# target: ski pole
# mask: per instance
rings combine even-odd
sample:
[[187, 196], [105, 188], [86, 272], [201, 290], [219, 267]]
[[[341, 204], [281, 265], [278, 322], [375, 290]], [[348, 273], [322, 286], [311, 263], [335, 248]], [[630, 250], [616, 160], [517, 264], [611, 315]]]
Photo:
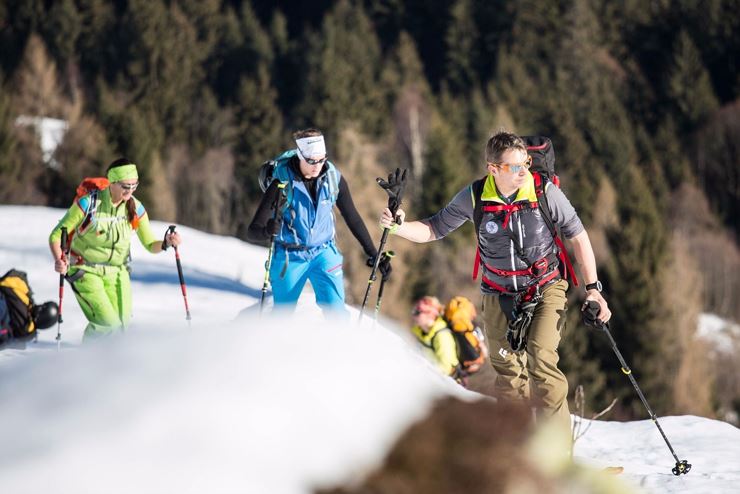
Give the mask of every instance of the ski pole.
[[[181, 261], [177, 245], [173, 246], [175, 254], [177, 267], [181, 290], [183, 296], [186, 313], [186, 318], [189, 328], [191, 325], [191, 315], [189, 310], [189, 306], [187, 298], [186, 285], [182, 269]], [[176, 225], [170, 225], [168, 228], [168, 234], [175, 234]]]
[[[407, 173], [406, 169], [402, 170], [398, 167], [395, 172], [390, 174], [387, 181], [379, 178], [375, 180], [389, 195], [388, 206], [394, 219], [401, 203], [406, 181]], [[372, 285], [376, 279], [376, 274], [380, 261], [390, 230], [389, 228], [384, 228], [379, 247], [377, 251], [378, 253], [374, 261], [360, 311], [358, 322], [361, 322], [369, 297]]]
[[[61, 347], [61, 323], [63, 322], [62, 313], [64, 289], [64, 283], [65, 275], [60, 273], [59, 280], [59, 293], [58, 316], [58, 329], [56, 337], [57, 345], [57, 350], [59, 351]], [[66, 260], [67, 258], [68, 237], [67, 228], [62, 226], [61, 231], [61, 242], [62, 260]]]
[[609, 329], [609, 324], [596, 319], [600, 309], [597, 301], [589, 300], [583, 313], [588, 313], [595, 327], [602, 329], [607, 336], [614, 351], [621, 365], [621, 370], [630, 380], [637, 393], [668, 447], [676, 463], [671, 472], [676, 476], [683, 474], [687, 474], [690, 470], [692, 465], [685, 460], [679, 460], [673, 448], [659, 423], [657, 418], [648, 403], [644, 395], [638, 385], [628, 365], [618, 349]]
[[[376, 320], [378, 316], [382, 302], [382, 300], [386, 278], [381, 276], [381, 281], [378, 292], [377, 300], [375, 308], [374, 316], [374, 320]], [[389, 263], [395, 255], [394, 251], [386, 251], [381, 254], [382, 258], [387, 258]]]
[[[260, 317], [262, 314], [267, 291], [270, 284], [270, 272], [275, 243], [276, 235], [272, 235], [268, 251], [268, 256], [265, 265], [265, 272], [261, 294], [259, 310]], [[279, 211], [281, 200], [283, 196], [282, 190], [286, 187], [286, 183], [279, 183], [278, 186], [279, 190], [274, 205], [273, 204], [274, 210], [273, 220], [276, 221], [280, 213]]]

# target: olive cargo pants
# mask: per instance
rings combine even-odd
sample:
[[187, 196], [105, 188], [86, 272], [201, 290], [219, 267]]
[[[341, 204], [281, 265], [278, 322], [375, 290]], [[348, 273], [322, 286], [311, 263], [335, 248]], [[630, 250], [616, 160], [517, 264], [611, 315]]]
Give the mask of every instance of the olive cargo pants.
[[567, 303], [566, 292], [569, 284], [564, 280], [560, 280], [546, 287], [542, 292], [543, 298], [536, 306], [528, 335], [526, 350], [519, 352], [512, 351], [506, 338], [507, 320], [499, 305], [498, 295], [483, 295], [483, 318], [490, 349], [490, 360], [497, 374], [495, 382], [495, 392], [497, 397], [507, 400], [529, 400], [538, 409], [538, 416], [557, 420], [570, 428], [570, 414], [567, 400], [568, 384], [565, 376], [557, 365], [559, 360], [558, 347], [565, 326]]

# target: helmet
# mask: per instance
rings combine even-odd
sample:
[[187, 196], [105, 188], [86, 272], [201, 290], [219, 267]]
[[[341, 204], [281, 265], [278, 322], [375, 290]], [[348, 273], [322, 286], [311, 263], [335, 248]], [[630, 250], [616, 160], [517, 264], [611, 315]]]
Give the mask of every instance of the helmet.
[[262, 191], [265, 192], [273, 180], [273, 171], [277, 163], [273, 160], [269, 160], [262, 164], [259, 171], [259, 184]]
[[39, 305], [35, 305], [32, 310], [33, 319], [37, 329], [46, 329], [54, 325], [58, 320], [59, 312], [57, 302], [49, 301]]

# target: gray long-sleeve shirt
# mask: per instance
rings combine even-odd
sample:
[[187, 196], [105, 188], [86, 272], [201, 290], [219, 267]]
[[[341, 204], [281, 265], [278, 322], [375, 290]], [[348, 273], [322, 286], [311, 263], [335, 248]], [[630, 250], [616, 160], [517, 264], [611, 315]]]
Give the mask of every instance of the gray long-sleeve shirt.
[[[437, 239], [444, 237], [461, 226], [466, 221], [473, 221], [474, 209], [472, 194], [472, 184], [469, 184], [457, 193], [445, 207], [432, 216], [421, 221], [430, 225]], [[545, 190], [553, 222], [560, 227], [564, 237], [570, 239], [582, 232], [584, 227], [573, 206], [563, 192], [556, 186], [549, 183]]]

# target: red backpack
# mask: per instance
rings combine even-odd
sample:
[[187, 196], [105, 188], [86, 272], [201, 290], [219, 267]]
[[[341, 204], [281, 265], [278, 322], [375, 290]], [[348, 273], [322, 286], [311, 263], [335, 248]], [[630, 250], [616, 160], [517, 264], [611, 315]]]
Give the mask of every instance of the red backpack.
[[[85, 177], [76, 190], [75, 202], [86, 196], [90, 195], [90, 201], [85, 211], [85, 217], [80, 225], [76, 230], [83, 233], [92, 222], [98, 205], [98, 195], [100, 191], [107, 189], [110, 185], [109, 179], [103, 177]], [[139, 218], [135, 214], [134, 217], [130, 222], [133, 229], [136, 230], [139, 224]], [[70, 232], [69, 239], [71, 241], [74, 232]]]

